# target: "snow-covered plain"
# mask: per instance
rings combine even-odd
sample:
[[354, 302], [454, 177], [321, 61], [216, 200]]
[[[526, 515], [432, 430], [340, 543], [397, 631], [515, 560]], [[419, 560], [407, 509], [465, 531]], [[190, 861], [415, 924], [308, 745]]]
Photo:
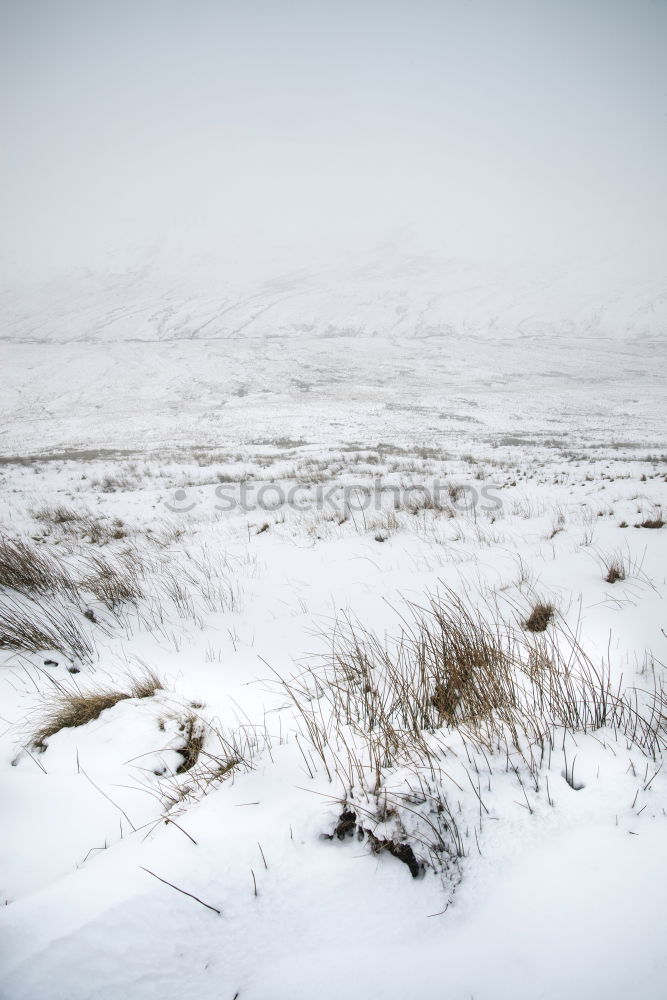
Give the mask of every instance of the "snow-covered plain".
[[[23, 540], [43, 582], [3, 591], [1, 616], [55, 616], [54, 648], [25, 648], [2, 632], [0, 770], [3, 832], [0, 844], [1, 996], [17, 1000], [208, 997], [274, 1000], [320, 997], [531, 998], [663, 997], [667, 968], [661, 920], [667, 884], [667, 776], [663, 773], [666, 568], [664, 413], [664, 298], [651, 294], [603, 320], [585, 295], [566, 326], [542, 296], [538, 320], [518, 294], [488, 330], [501, 293], [474, 296], [471, 325], [429, 314], [417, 287], [401, 312], [400, 287], [378, 312], [375, 281], [362, 273], [348, 296], [322, 296], [318, 282], [295, 277], [293, 286], [319, 288], [318, 309], [275, 305], [265, 289], [225, 333], [224, 303], [163, 291], [159, 308], [136, 274], [138, 318], [91, 293], [90, 313], [68, 289], [25, 310], [5, 309], [1, 514], [3, 538]], [[437, 709], [437, 685], [421, 708], [433, 718], [417, 738], [400, 712], [419, 697], [415, 687], [391, 688], [377, 661], [362, 685], [343, 654], [347, 627], [396, 665], [410, 660], [408, 637], [431, 600], [451, 611], [461, 599], [523, 663], [526, 692], [544, 657], [564, 657], [574, 677], [588, 663], [619, 710], [569, 728], [551, 712], [546, 730], [515, 733]], [[151, 670], [156, 677], [143, 697], [125, 697], [87, 723], [35, 739], [51, 703], [65, 691], [131, 690]], [[532, 634], [523, 627], [537, 598], [556, 608], [545, 633]], [[385, 720], [363, 714], [364, 697], [389, 691]], [[386, 848], [389, 842], [411, 846], [420, 877]], [[353, 836], [332, 836], [345, 809], [355, 812]], [[614, 556], [626, 575], [612, 584], [605, 579]], [[291, 294], [286, 279], [274, 292], [284, 304]]]
[[667, 307], [663, 268], [642, 264], [634, 276], [630, 262], [611, 260], [568, 267], [468, 262], [403, 251], [399, 240], [374, 253], [353, 253], [348, 264], [289, 269], [279, 260], [265, 261], [252, 281], [228, 261], [139, 254], [134, 264], [66, 275], [49, 283], [13, 279], [0, 295], [2, 369], [12, 372], [0, 400], [1, 454], [111, 447], [145, 452], [167, 445], [225, 447], [283, 436], [333, 446], [344, 442], [445, 443], [471, 438], [489, 445], [497, 434], [558, 439], [565, 448], [621, 440], [661, 448]]

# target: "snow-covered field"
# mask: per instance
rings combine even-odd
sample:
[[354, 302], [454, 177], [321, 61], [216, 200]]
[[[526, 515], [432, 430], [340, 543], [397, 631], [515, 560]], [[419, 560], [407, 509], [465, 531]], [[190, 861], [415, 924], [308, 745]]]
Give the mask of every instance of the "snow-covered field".
[[249, 287], [236, 278], [230, 285], [223, 264], [147, 260], [116, 275], [101, 271], [46, 283], [11, 283], [0, 298], [0, 359], [9, 376], [0, 403], [0, 455], [104, 449], [123, 450], [141, 458], [155, 449], [205, 447], [236, 453], [240, 445], [284, 437], [330, 448], [355, 441], [360, 448], [385, 441], [407, 447], [436, 445], [452, 457], [510, 440], [578, 451], [611, 444], [662, 451], [667, 301], [662, 273], [635, 281], [610, 265], [557, 271], [513, 268], [503, 277], [490, 267], [406, 254], [396, 248], [372, 258], [358, 254], [347, 267], [286, 273], [277, 263], [265, 266], [266, 280]]
[[667, 993], [664, 910], [667, 893], [667, 323], [666, 3], [661, 0], [317, 0], [148, 0], [0, 2], [0, 370], [0, 1000], [661, 1000]]
[[[312, 333], [121, 342], [119, 337], [18, 336], [1, 344], [10, 377], [3, 393], [0, 797], [4, 820], [0, 848], [1, 996], [16, 1000], [207, 997], [273, 1000], [319, 997], [529, 998], [663, 997], [667, 968], [661, 918], [667, 886], [665, 741], [666, 569], [664, 414], [664, 341], [652, 334], [579, 336], [478, 336], [463, 330], [405, 337]], [[546, 606], [543, 632], [525, 627], [538, 602]]]

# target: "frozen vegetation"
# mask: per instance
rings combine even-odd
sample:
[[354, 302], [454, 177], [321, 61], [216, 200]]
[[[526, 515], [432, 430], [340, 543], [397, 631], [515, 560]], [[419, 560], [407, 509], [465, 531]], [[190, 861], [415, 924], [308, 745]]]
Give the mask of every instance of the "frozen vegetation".
[[[314, 996], [583, 997], [662, 996], [665, 970], [660, 917], [665, 888], [665, 568], [665, 455], [659, 450], [659, 404], [649, 384], [545, 376], [564, 401], [552, 431], [531, 412], [536, 370], [554, 361], [529, 357], [533, 393], [517, 396], [511, 434], [496, 421], [508, 374], [498, 369], [486, 403], [480, 386], [466, 399], [462, 368], [451, 398], [417, 400], [411, 381], [373, 388], [355, 410], [355, 388], [331, 375], [326, 386], [354, 438], [333, 442], [337, 422], [322, 423], [319, 408], [257, 393], [256, 343], [245, 344], [249, 414], [263, 407], [272, 438], [229, 433], [230, 446], [184, 446], [185, 426], [198, 426], [197, 398], [182, 390], [183, 423], [174, 420], [174, 442], [143, 450], [108, 417], [119, 390], [98, 381], [100, 424], [82, 426], [76, 439], [53, 394], [54, 421], [17, 424], [24, 450], [3, 456], [1, 573], [2, 717], [0, 784], [6, 821], [0, 849], [3, 995], [12, 998], [177, 997], [187, 988], [202, 997], [292, 998]], [[620, 441], [623, 408], [643, 413], [641, 440]], [[188, 345], [190, 363], [201, 365], [218, 345]], [[240, 421], [244, 411], [232, 393], [220, 412]], [[143, 399], [133, 411], [138, 428], [151, 411]], [[360, 365], [375, 345], [353, 343]], [[83, 384], [87, 347], [74, 375]], [[519, 365], [510, 343], [507, 366]]]

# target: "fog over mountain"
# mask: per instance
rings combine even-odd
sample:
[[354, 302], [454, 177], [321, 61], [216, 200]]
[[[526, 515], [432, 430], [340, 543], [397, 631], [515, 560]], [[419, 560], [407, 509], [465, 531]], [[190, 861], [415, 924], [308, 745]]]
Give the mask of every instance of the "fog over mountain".
[[[533, 332], [567, 325], [584, 333], [606, 311], [606, 333], [652, 334], [664, 329], [667, 210], [667, 61], [665, 57], [667, 6], [662, 0], [447, 0], [332, 2], [95, 2], [31, 0], [1, 3], [2, 200], [3, 334], [10, 337], [75, 335], [96, 338], [101, 322], [113, 337], [195, 336], [204, 322], [212, 335], [229, 336], [248, 322], [256, 334], [326, 329], [411, 333], [429, 327], [461, 330], [469, 312], [472, 328], [513, 329], [524, 320]], [[109, 314], [153, 315], [155, 303], [178, 314], [175, 321], [108, 324]], [[258, 294], [263, 322], [233, 304]], [[231, 304], [230, 323], [212, 318]], [[86, 302], [101, 310], [95, 323]], [[196, 316], [186, 323], [183, 301]]]

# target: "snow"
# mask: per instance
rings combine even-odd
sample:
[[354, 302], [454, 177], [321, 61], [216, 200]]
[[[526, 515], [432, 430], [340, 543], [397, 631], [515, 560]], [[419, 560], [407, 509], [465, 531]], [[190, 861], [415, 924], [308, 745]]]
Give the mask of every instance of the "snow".
[[108, 266], [68, 273], [47, 281], [26, 277], [5, 287], [0, 302], [4, 339], [20, 342], [93, 343], [178, 342], [241, 339], [321, 339], [359, 337], [388, 337], [401, 341], [464, 337], [488, 340], [540, 337], [623, 340], [661, 336], [667, 316], [664, 267], [660, 260], [635, 262], [628, 254], [587, 256], [579, 250], [563, 262], [526, 261], [509, 252], [501, 259], [486, 259], [478, 254], [468, 259], [415, 250], [415, 240], [400, 236], [373, 250], [355, 249], [344, 264], [335, 258], [286, 265], [284, 253], [256, 263], [249, 275], [234, 258], [137, 251], [137, 260], [114, 271]]
[[667, 4], [648, 2], [341, 4], [54, 4], [2, 4], [3, 138], [0, 265], [0, 1000], [406, 1000], [657, 1000], [667, 993], [663, 911], [667, 890], [667, 569], [665, 90]]
[[[95, 645], [93, 659], [69, 676], [62, 652], [3, 652], [2, 798], [6, 819], [1, 850], [2, 994], [14, 998], [178, 997], [187, 988], [205, 997], [405, 996], [498, 997], [661, 997], [666, 964], [659, 929], [667, 872], [664, 839], [666, 778], [657, 760], [610, 727], [558, 737], [534, 784], [519, 757], [516, 772], [503, 753], [479, 755], [445, 727], [435, 784], [421, 765], [421, 780], [444, 790], [463, 840], [464, 857], [431, 867], [417, 880], [389, 853], [371, 854], [367, 839], [330, 840], [346, 796], [380, 838], [394, 835], [394, 820], [372, 818], [380, 800], [358, 787], [351, 800], [333, 766], [344, 757], [341, 743], [325, 765], [281, 679], [303, 678], [326, 656], [330, 626], [343, 613], [392, 644], [407, 606], [448, 587], [518, 627], [536, 595], [548, 599], [594, 663], [607, 662], [616, 685], [643, 690], [664, 675], [665, 530], [634, 527], [665, 509], [664, 463], [652, 448], [659, 435], [659, 412], [646, 413], [646, 440], [619, 444], [626, 417], [600, 422], [588, 443], [579, 413], [612, 412], [616, 382], [601, 378], [595, 398], [578, 397], [580, 441], [574, 452], [516, 423], [509, 444], [498, 429], [482, 440], [477, 424], [455, 420], [427, 452], [406, 441], [426, 438], [420, 412], [399, 409], [408, 390], [397, 383], [383, 436], [406, 445], [351, 447], [301, 401], [287, 418], [272, 411], [273, 443], [174, 451], [166, 436], [151, 454], [76, 453], [67, 422], [55, 418], [41, 443], [34, 427], [15, 422], [39, 455], [2, 466], [4, 533], [26, 537], [83, 578], [93, 551], [113, 561], [127, 548], [141, 571], [143, 597], [112, 611], [90, 593], [84, 602], [98, 621], [78, 620]], [[331, 508], [215, 509], [222, 478], [283, 490], [307, 480], [361, 486], [441, 483], [491, 488], [500, 510], [458, 504], [452, 516], [432, 510], [387, 512], [391, 497], [343, 519]], [[41, 754], [29, 740], [55, 685], [123, 689], [148, 667], [164, 685], [150, 697], [124, 699], [86, 725], [57, 731]], [[247, 762], [216, 780], [181, 772], [185, 720], [192, 715], [205, 733], [204, 752], [229, 759], [228, 741], [242, 741]], [[61, 504], [122, 527], [121, 537], [96, 544], [72, 522], [58, 523], [39, 510]], [[417, 771], [395, 764], [382, 779], [392, 802], [414, 789]], [[108, 425], [116, 440], [102, 439], [103, 419], [91, 409], [76, 444], [120, 445], [119, 426]], [[403, 829], [419, 852], [426, 814], [421, 805], [402, 812]], [[607, 585], [601, 563], [617, 551], [629, 569], [627, 579]], [[310, 423], [310, 443], [293, 440], [299, 414]], [[626, 380], [625, 397], [639, 399], [647, 390]], [[178, 603], [171, 579], [185, 584], [190, 600]], [[463, 417], [472, 409], [459, 401], [450, 411]], [[479, 791], [469, 780], [479, 767]]]

